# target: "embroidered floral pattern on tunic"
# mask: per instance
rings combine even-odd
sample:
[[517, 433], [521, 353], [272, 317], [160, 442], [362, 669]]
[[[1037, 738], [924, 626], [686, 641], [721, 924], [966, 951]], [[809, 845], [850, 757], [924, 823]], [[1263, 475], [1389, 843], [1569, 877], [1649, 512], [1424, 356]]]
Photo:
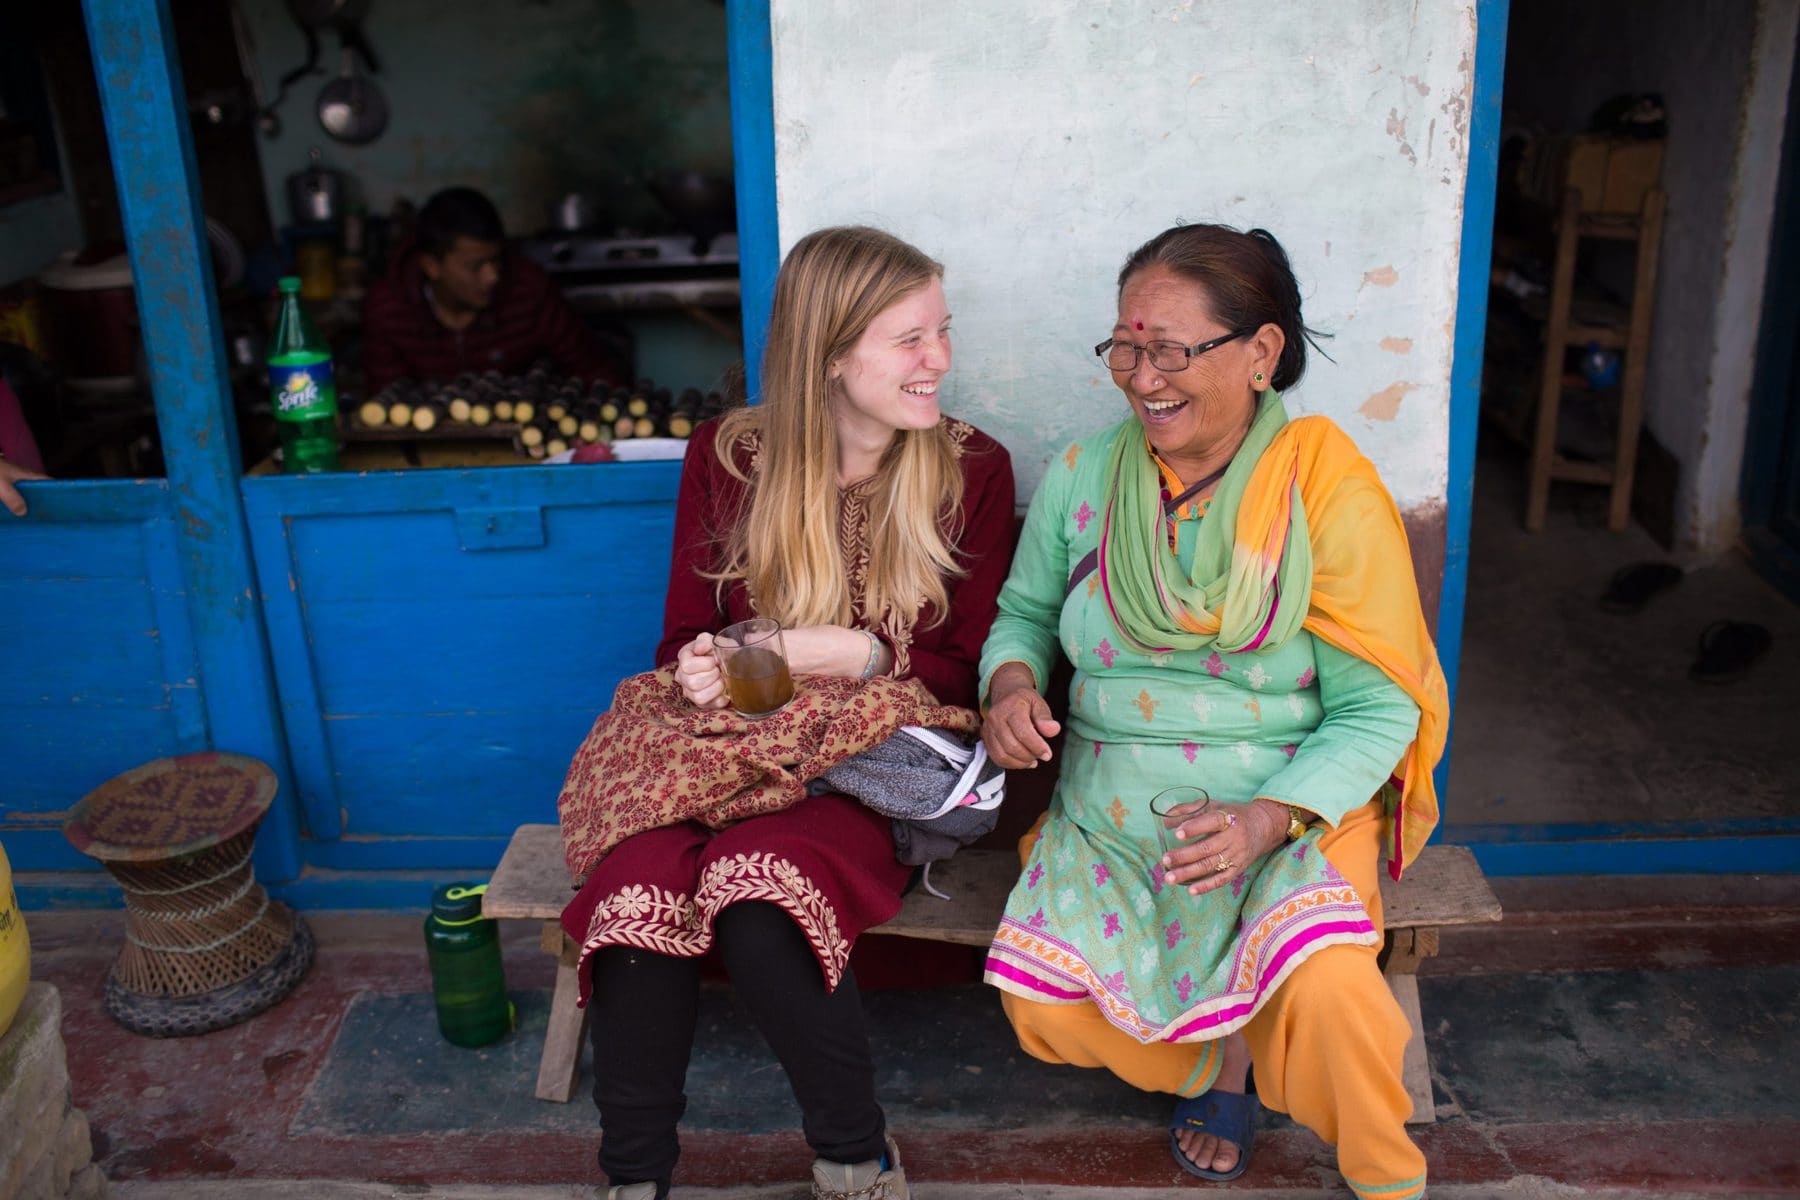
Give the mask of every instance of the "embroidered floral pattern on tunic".
[[592, 913], [583, 947], [583, 957], [605, 945], [625, 945], [678, 957], [692, 957], [704, 953], [711, 940], [710, 930], [702, 929], [697, 920], [695, 904], [688, 896], [669, 892], [659, 887], [634, 884], [603, 898]]
[[[859, 609], [863, 626], [880, 634], [888, 643], [894, 655], [893, 676], [902, 678], [910, 674], [910, 646], [917, 613], [903, 614], [888, 611], [876, 619], [864, 603], [871, 557], [871, 531], [872, 479], [860, 481], [840, 490], [837, 537], [840, 555], [845, 565], [847, 590]], [[959, 459], [967, 452], [967, 443], [977, 431], [971, 424], [945, 416], [939, 424], [946, 435], [955, 457]]]
[[820, 963], [828, 990], [837, 986], [849, 956], [853, 940], [843, 936], [834, 909], [821, 891], [792, 862], [771, 853], [739, 854], [712, 862], [702, 873], [693, 899], [652, 886], [632, 884], [603, 898], [592, 913], [582, 951], [583, 959], [604, 946], [625, 945], [677, 957], [698, 957], [711, 947], [717, 915], [731, 904], [749, 901], [773, 902], [789, 914], [803, 932]]
[[712, 862], [702, 873], [695, 903], [709, 929], [720, 911], [731, 904], [748, 901], [766, 901], [778, 905], [797, 922], [824, 970], [828, 991], [837, 988], [853, 944], [840, 932], [835, 912], [821, 891], [791, 862], [770, 853], [739, 854]]

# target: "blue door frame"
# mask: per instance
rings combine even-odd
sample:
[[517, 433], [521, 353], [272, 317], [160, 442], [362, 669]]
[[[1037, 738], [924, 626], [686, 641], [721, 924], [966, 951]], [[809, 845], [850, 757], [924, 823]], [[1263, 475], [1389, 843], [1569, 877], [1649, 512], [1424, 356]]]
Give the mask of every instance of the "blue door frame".
[[[251, 550], [223, 349], [202, 224], [192, 144], [166, 0], [84, 0], [137, 287], [193, 633], [209, 745], [256, 755], [275, 766], [286, 797], [296, 796]], [[1444, 667], [1454, 695], [1460, 665], [1488, 267], [1490, 255], [1508, 0], [1476, 0], [1478, 23], [1451, 398], [1445, 570], [1437, 625]], [[1800, 870], [1800, 838], [1782, 824], [1730, 823], [1720, 826], [1451, 826], [1450, 840], [1472, 842], [1485, 868], [1499, 874]], [[779, 257], [769, 0], [728, 0], [730, 77], [747, 364], [759, 362]], [[415, 884], [343, 890], [316, 875], [303, 881], [299, 806], [278, 804], [258, 842], [258, 869], [277, 892], [305, 902], [416, 907]]]
[[[167, 0], [87, 0], [84, 10], [123, 218], [176, 528], [206, 721], [208, 746], [257, 757], [276, 770], [282, 795], [293, 796], [293, 782], [282, 730], [241, 495], [238, 438], [201, 206], [185, 92]], [[277, 802], [262, 825], [256, 844], [256, 870], [270, 881], [290, 880], [300, 873], [300, 826], [295, 805]]]

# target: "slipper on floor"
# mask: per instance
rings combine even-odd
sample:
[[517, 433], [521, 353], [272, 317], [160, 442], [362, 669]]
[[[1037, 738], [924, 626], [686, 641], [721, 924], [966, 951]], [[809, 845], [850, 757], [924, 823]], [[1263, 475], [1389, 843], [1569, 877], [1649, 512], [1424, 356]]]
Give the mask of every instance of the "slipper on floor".
[[1634, 613], [1642, 610], [1651, 598], [1680, 582], [1684, 573], [1675, 565], [1655, 562], [1641, 562], [1623, 567], [1614, 573], [1605, 591], [1599, 599], [1599, 606], [1606, 611], [1616, 613]]
[[[1215, 1091], [1178, 1100], [1168, 1126], [1171, 1152], [1177, 1163], [1186, 1172], [1205, 1179], [1221, 1182], [1233, 1180], [1242, 1175], [1250, 1164], [1258, 1115], [1262, 1107], [1252, 1084], [1247, 1084], [1247, 1092], [1243, 1094]], [[1230, 1171], [1220, 1172], [1198, 1166], [1182, 1152], [1178, 1138], [1179, 1132], [1190, 1129], [1205, 1132], [1240, 1148], [1240, 1158]]]
[[1720, 620], [1708, 626], [1700, 636], [1699, 653], [1690, 667], [1689, 676], [1696, 681], [1715, 684], [1732, 682], [1744, 676], [1751, 665], [1770, 648], [1772, 637], [1765, 627], [1747, 622]]

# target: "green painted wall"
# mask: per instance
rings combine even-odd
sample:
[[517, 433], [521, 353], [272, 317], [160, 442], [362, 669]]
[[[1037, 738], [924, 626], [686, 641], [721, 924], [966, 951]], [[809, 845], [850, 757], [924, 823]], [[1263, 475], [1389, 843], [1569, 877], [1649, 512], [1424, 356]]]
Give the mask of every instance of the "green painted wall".
[[[376, 80], [386, 96], [392, 119], [384, 136], [362, 147], [343, 146], [327, 137], [317, 123], [313, 104], [328, 75], [301, 79], [279, 110], [281, 133], [261, 142], [264, 174], [276, 225], [289, 223], [285, 178], [306, 165], [309, 147], [321, 147], [327, 165], [347, 170], [359, 181], [372, 212], [385, 212], [399, 194], [420, 202], [438, 187], [467, 183], [490, 193], [513, 234], [542, 229], [550, 203], [568, 191], [597, 191], [622, 221], [643, 228], [665, 220], [638, 180], [648, 170], [683, 167], [730, 173], [725, 6], [710, 0], [375, 0], [364, 29], [384, 68]], [[304, 61], [304, 41], [283, 0], [242, 0], [264, 88], [271, 97], [280, 75]], [[322, 64], [335, 73], [339, 62], [335, 36], [324, 34]]]

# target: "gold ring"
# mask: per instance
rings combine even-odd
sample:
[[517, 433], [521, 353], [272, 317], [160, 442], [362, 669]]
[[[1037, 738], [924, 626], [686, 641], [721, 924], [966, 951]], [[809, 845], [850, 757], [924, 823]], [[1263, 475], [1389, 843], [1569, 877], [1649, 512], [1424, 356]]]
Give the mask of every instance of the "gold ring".
[[1229, 858], [1224, 855], [1220, 855], [1216, 861], [1214, 873], [1222, 873], [1231, 870], [1233, 865]]

